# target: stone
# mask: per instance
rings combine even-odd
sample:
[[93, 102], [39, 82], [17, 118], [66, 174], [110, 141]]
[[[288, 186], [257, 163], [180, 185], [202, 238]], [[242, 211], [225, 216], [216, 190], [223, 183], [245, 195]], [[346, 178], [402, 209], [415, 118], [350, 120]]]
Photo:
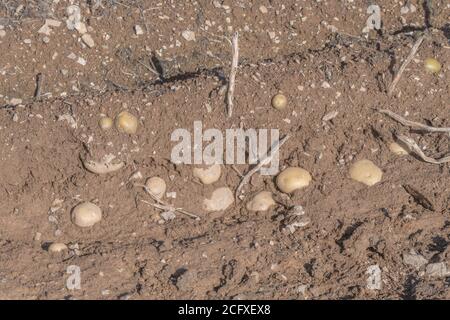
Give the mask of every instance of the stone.
[[135, 34], [138, 35], [143, 35], [144, 33], [144, 31], [140, 25], [135, 25], [134, 28]]
[[83, 34], [81, 38], [84, 43], [90, 48], [94, 47], [95, 45], [95, 43], [93, 39], [89, 34], [85, 33], [86, 34]]
[[403, 261], [404, 263], [413, 267], [418, 270], [423, 266], [427, 264], [428, 262], [428, 260], [421, 255], [417, 253], [413, 250], [411, 250], [410, 253], [403, 254]]
[[194, 32], [189, 30], [186, 30], [182, 32], [182, 37], [187, 41], [195, 41], [196, 39], [195, 33]]
[[450, 271], [447, 267], [446, 263], [445, 262], [441, 262], [437, 263], [434, 263], [427, 265], [425, 274], [431, 277], [438, 277], [438, 278], [450, 276]]

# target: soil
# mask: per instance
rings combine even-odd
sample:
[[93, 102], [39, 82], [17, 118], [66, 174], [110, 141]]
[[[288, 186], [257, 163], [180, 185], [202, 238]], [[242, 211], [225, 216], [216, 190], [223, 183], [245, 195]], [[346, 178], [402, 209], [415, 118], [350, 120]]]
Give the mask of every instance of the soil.
[[[388, 109], [411, 120], [434, 126], [449, 127], [450, 80], [449, 5], [444, 1], [434, 1], [432, 14], [418, 1], [408, 1], [417, 11], [400, 15], [401, 1], [376, 1], [382, 9], [382, 29], [367, 36], [361, 32], [368, 18], [366, 1], [264, 1], [251, 5], [245, 1], [102, 1], [72, 2], [82, 7], [82, 18], [96, 44], [91, 48], [83, 45], [78, 32], [65, 27], [67, 1], [7, 1], [0, 5], [0, 24], [6, 32], [0, 39], [0, 106], [0, 299], [450, 299], [450, 165], [427, 163], [413, 155], [397, 156], [388, 149], [397, 132], [413, 138], [428, 155], [438, 158], [449, 153], [449, 134], [414, 132], [375, 110]], [[192, 176], [193, 165], [178, 165], [171, 162], [172, 132], [179, 127], [193, 132], [194, 121], [202, 121], [204, 129], [215, 128], [223, 132], [230, 128], [279, 129], [281, 135], [291, 135], [280, 151], [280, 167], [299, 166], [309, 171], [314, 179], [308, 187], [286, 195], [277, 189], [274, 176], [254, 175], [244, 189], [244, 197], [224, 212], [205, 213], [201, 202], [219, 187], [236, 188], [249, 165], [223, 165], [220, 181], [204, 186]], [[199, 221], [177, 212], [175, 219], [165, 221], [141, 185], [152, 175], [165, 179], [169, 194], [165, 201], [202, 217]], [[225, 92], [231, 59], [230, 36], [238, 30], [240, 55], [232, 118], [226, 116]], [[349, 165], [360, 159], [369, 159], [383, 170], [382, 182], [370, 187], [349, 179]], [[104, 132], [97, 123], [102, 115], [113, 117], [125, 109], [139, 118], [138, 133], [129, 136], [112, 128]], [[91, 228], [80, 228], [71, 223], [71, 209], [83, 200], [95, 203], [103, 210], [103, 219]], [[125, 167], [111, 174], [97, 175], [85, 170], [81, 160], [88, 156], [98, 158], [111, 152], [126, 163]], [[428, 26], [428, 36], [403, 74], [392, 96], [386, 93], [392, 79], [413, 46], [416, 35]], [[277, 204], [265, 212], [249, 212], [245, 206], [252, 196], [262, 190], [271, 191]], [[308, 224], [291, 233], [284, 227], [296, 219], [289, 212], [293, 206], [303, 206]], [[63, 22], [45, 39], [37, 32], [47, 17]], [[67, 288], [68, 266], [80, 267], [80, 289]], [[426, 73], [422, 61], [433, 56], [443, 64], [439, 74]], [[271, 106], [271, 96], [281, 92], [288, 98], [287, 108], [278, 111]], [[381, 286], [375, 289], [368, 284], [372, 266], [381, 268]], [[58, 254], [48, 252], [48, 245], [54, 242], [66, 243], [69, 249]], [[414, 252], [427, 262], [413, 267], [406, 257]], [[84, 66], [67, 57], [72, 53], [87, 60]], [[195, 31], [195, 40], [185, 41], [182, 31]], [[437, 264], [448, 266], [440, 273], [429, 272]], [[37, 74], [41, 74], [39, 95], [35, 95]], [[144, 34], [136, 36], [135, 25], [141, 25]]]

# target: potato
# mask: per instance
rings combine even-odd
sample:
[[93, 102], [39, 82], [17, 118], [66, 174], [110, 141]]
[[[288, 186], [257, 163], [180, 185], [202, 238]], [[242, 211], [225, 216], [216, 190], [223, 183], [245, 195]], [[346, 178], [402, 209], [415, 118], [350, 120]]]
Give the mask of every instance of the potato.
[[381, 181], [382, 175], [382, 171], [370, 160], [365, 159], [361, 160], [355, 162], [350, 168], [350, 177], [354, 180], [362, 183], [368, 186], [372, 186]]
[[146, 191], [150, 193], [156, 197], [157, 199], [161, 199], [164, 197], [166, 190], [166, 184], [164, 180], [162, 178], [158, 177], [152, 177], [147, 179], [145, 186], [146, 187]]
[[277, 176], [276, 183], [278, 187], [282, 192], [286, 193], [290, 193], [298, 189], [301, 189], [308, 186], [311, 182], [312, 178], [309, 172], [299, 167], [289, 167], [284, 170]]
[[390, 151], [397, 155], [401, 156], [410, 154], [409, 153], [409, 152], [402, 147], [402, 146], [395, 142], [391, 142], [389, 146]]
[[194, 177], [198, 178], [202, 183], [206, 185], [211, 184], [219, 180], [221, 175], [221, 167], [219, 164], [215, 164], [206, 168], [195, 168], [193, 169], [193, 173]]
[[48, 252], [55, 253], [59, 253], [68, 249], [68, 247], [63, 243], [52, 243], [48, 248]]
[[275, 205], [275, 202], [272, 197], [272, 193], [268, 191], [261, 191], [253, 197], [253, 199], [247, 203], [246, 208], [250, 211], [266, 211], [273, 205]]
[[203, 204], [204, 211], [205, 210], [210, 212], [217, 211], [223, 211], [225, 210], [234, 203], [234, 197], [232, 191], [227, 187], [223, 187], [216, 189], [212, 194], [210, 199], [204, 199]]
[[90, 202], [83, 202], [75, 207], [72, 211], [72, 220], [74, 224], [80, 227], [91, 227], [102, 219], [102, 212], [100, 208], [96, 205]]
[[112, 154], [108, 154], [104, 156], [98, 161], [94, 160], [90, 160], [84, 159], [83, 162], [83, 166], [89, 171], [93, 173], [100, 174], [105, 174], [113, 172], [118, 170], [124, 167], [125, 163], [121, 161], [114, 161], [116, 157]]
[[121, 132], [123, 132], [129, 134], [135, 134], [137, 130], [138, 124], [138, 119], [133, 115], [127, 111], [123, 111], [117, 115], [115, 120], [116, 128]]
[[113, 119], [112, 119], [108, 117], [102, 117], [99, 121], [99, 125], [102, 130], [109, 130], [113, 125]]
[[440, 62], [433, 58], [426, 58], [424, 62], [424, 66], [426, 71], [432, 73], [437, 73], [441, 70], [441, 66]]
[[280, 110], [285, 109], [287, 105], [287, 98], [282, 94], [275, 94], [277, 95], [273, 96], [272, 101], [271, 100], [272, 105], [275, 109]]

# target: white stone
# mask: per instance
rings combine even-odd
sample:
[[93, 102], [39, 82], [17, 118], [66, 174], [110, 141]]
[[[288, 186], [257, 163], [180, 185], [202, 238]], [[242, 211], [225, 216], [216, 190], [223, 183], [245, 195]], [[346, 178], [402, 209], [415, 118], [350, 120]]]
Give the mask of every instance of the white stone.
[[412, 266], [417, 270], [428, 263], [428, 260], [426, 259], [421, 255], [417, 253], [413, 250], [411, 250], [410, 253], [403, 254], [403, 262], [408, 265]]
[[194, 32], [189, 30], [186, 30], [182, 32], [182, 37], [187, 41], [195, 41], [196, 39], [195, 33]]
[[79, 64], [84, 66], [85, 64], [86, 66], [87, 61], [83, 58], [82, 57], [78, 57], [77, 62]]
[[428, 265], [426, 269], [426, 274], [431, 277], [445, 277], [450, 276], [450, 271], [447, 267], [446, 263], [444, 262], [441, 262], [437, 263], [433, 263]]
[[86, 23], [80, 22], [76, 22], [74, 26], [77, 31], [81, 34], [83, 34], [87, 33], [87, 28], [85, 24]]
[[86, 33], [87, 34], [83, 34], [81, 38], [84, 43], [90, 48], [94, 47], [95, 45], [95, 43], [93, 39], [90, 35]]
[[138, 35], [143, 35], [144, 33], [144, 31], [140, 25], [135, 25], [134, 28], [135, 34]]

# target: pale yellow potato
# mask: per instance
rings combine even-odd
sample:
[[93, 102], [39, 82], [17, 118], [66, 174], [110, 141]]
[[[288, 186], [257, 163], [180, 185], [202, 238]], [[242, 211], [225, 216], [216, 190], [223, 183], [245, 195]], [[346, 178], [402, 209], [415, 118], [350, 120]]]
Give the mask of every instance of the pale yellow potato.
[[277, 95], [273, 96], [272, 101], [271, 100], [272, 105], [275, 109], [280, 110], [285, 109], [287, 105], [287, 98], [282, 94], [275, 94]]
[[382, 177], [382, 170], [375, 165], [372, 161], [366, 159], [360, 160], [355, 162], [350, 168], [349, 172], [352, 179], [356, 181], [360, 182], [368, 186], [372, 186], [381, 181]]
[[389, 146], [390, 151], [397, 155], [401, 156], [410, 154], [409, 153], [409, 152], [396, 142], [391, 142]]
[[440, 62], [433, 58], [427, 58], [426, 60], [425, 58], [424, 64], [426, 71], [430, 72], [431, 73], [437, 73], [441, 70], [441, 66]]
[[309, 172], [302, 168], [298, 167], [289, 167], [284, 170], [277, 176], [276, 183], [278, 187], [282, 192], [286, 193], [290, 193], [298, 189], [306, 188], [311, 182], [312, 178]]
[[87, 158], [83, 160], [83, 166], [89, 171], [93, 173], [99, 174], [106, 174], [111, 173], [120, 169], [124, 167], [125, 163], [119, 160], [116, 160], [116, 157], [112, 154], [108, 154], [104, 156], [98, 161], [93, 159], [87, 159]]
[[250, 211], [268, 211], [271, 206], [275, 205], [275, 202], [272, 197], [272, 193], [268, 191], [261, 191], [253, 197], [253, 199], [247, 203], [246, 208]]
[[167, 187], [165, 182], [162, 178], [158, 177], [152, 177], [147, 179], [145, 186], [146, 186], [146, 191], [151, 193], [152, 194], [158, 199], [162, 199], [164, 196]]
[[83, 202], [75, 207], [72, 211], [72, 220], [74, 224], [80, 227], [91, 227], [102, 219], [102, 212], [100, 208], [96, 205], [90, 202]]
[[55, 253], [59, 253], [68, 249], [68, 247], [63, 243], [52, 243], [48, 248], [48, 252]]
[[102, 130], [109, 130], [113, 125], [113, 119], [109, 117], [101, 117], [99, 121], [99, 125]]
[[198, 178], [202, 183], [206, 185], [211, 184], [219, 180], [221, 175], [221, 167], [218, 163], [213, 165], [206, 168], [195, 168], [193, 169], [193, 173], [194, 177]]
[[230, 188], [226, 187], [222, 187], [213, 191], [210, 199], [204, 199], [203, 206], [204, 210], [211, 212], [218, 211], [223, 211], [225, 210], [234, 203], [234, 196]]
[[129, 134], [135, 134], [137, 130], [138, 124], [138, 119], [132, 114], [127, 111], [123, 111], [117, 115], [115, 121], [116, 128], [121, 132], [123, 132]]

